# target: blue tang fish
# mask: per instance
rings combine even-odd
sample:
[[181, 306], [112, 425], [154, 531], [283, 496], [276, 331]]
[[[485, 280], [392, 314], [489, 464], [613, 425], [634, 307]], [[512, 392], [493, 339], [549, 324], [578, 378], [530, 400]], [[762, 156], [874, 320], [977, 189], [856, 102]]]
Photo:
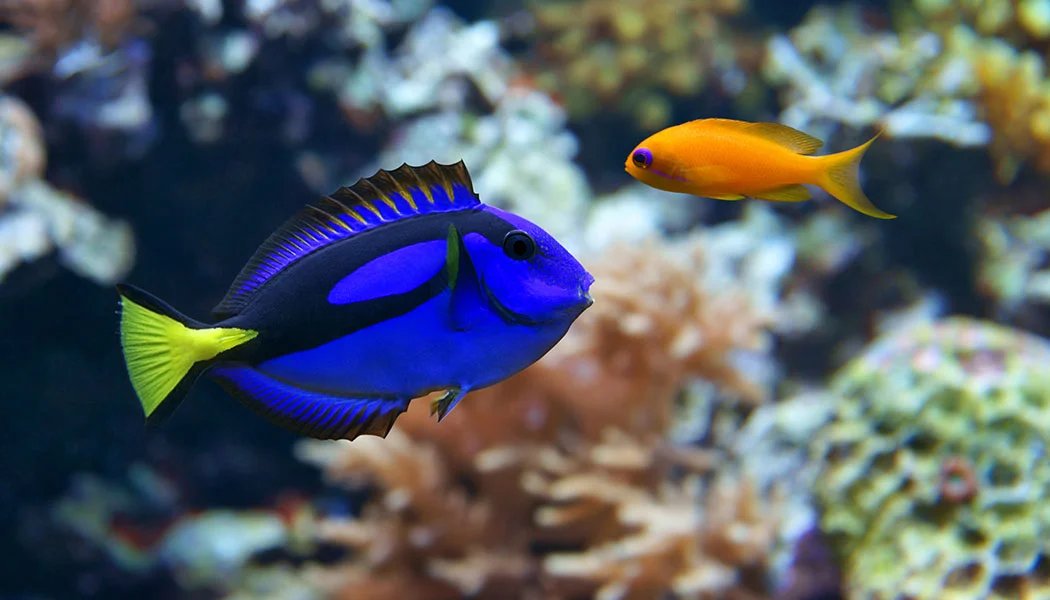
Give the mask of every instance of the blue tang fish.
[[365, 434], [385, 437], [412, 399], [442, 390], [429, 409], [441, 420], [467, 392], [496, 384], [540, 359], [563, 337], [571, 325], [593, 302], [588, 290], [594, 279], [574, 257], [540, 227], [516, 215], [480, 203], [464, 163], [428, 165], [379, 172], [304, 207], [260, 246], [214, 311], [215, 324], [196, 322], [144, 291], [127, 284], [117, 285], [121, 300], [121, 341], [129, 375], [150, 426], [168, 417], [200, 376], [210, 377], [255, 413], [298, 434], [321, 439], [352, 438]]

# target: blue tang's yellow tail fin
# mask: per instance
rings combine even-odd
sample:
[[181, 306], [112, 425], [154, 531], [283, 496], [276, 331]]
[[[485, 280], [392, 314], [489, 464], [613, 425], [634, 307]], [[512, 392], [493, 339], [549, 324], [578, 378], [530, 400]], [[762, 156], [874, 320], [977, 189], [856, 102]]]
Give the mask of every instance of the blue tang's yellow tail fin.
[[143, 408], [148, 424], [154, 424], [163, 419], [174, 410], [211, 359], [256, 337], [258, 332], [247, 329], [210, 327], [187, 318], [162, 301], [142, 290], [129, 285], [117, 285], [121, 299], [121, 315], [120, 326], [121, 342], [130, 380]]

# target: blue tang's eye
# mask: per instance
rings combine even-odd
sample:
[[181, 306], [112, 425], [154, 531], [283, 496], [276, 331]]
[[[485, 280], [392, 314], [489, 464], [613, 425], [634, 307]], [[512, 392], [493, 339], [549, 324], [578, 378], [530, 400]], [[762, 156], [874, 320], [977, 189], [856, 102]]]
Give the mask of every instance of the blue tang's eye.
[[503, 248], [506, 255], [515, 260], [529, 260], [535, 253], [536, 247], [533, 238], [527, 233], [520, 230], [513, 230], [506, 235], [503, 244]]
[[651, 151], [645, 148], [642, 148], [635, 151], [632, 156], [633, 163], [639, 168], [646, 169], [652, 164], [653, 157]]

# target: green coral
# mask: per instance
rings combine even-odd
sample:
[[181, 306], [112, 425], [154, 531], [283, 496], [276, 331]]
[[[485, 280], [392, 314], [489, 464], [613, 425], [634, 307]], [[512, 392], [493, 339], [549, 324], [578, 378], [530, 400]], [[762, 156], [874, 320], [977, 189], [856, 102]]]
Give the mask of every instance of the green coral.
[[1050, 431], [1050, 342], [1019, 331], [967, 318], [951, 318], [935, 323], [899, 329], [886, 335], [848, 365], [831, 382], [837, 398], [834, 420], [816, 436], [812, 448], [821, 468], [815, 494], [821, 513], [820, 525], [843, 566], [848, 597], [877, 599], [1050, 598], [1050, 502], [1050, 463], [1046, 456]]
[[711, 80], [738, 80], [741, 87], [747, 83], [746, 70], [740, 63], [754, 61], [761, 53], [756, 36], [737, 35], [727, 22], [747, 9], [746, 0], [569, 0], [528, 0], [527, 5], [535, 23], [529, 65], [539, 87], [561, 97], [573, 121], [584, 120], [602, 111], [628, 113], [644, 129], [659, 129], [670, 124], [673, 99], [696, 96], [705, 90]]

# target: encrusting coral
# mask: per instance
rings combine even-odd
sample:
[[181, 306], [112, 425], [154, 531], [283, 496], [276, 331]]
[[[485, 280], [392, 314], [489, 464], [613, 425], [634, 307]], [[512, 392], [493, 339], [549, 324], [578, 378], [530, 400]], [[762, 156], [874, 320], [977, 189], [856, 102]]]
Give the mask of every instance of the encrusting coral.
[[831, 381], [834, 396], [832, 422], [818, 432], [811, 447], [821, 469], [814, 490], [821, 514], [820, 526], [842, 563], [848, 598], [885, 599], [1030, 599], [1050, 597], [1050, 519], [1045, 500], [1050, 492], [1050, 469], [1044, 456], [1050, 437], [1050, 342], [1025, 332], [967, 318], [957, 317], [891, 331], [849, 364]]
[[429, 417], [425, 400], [415, 402], [386, 439], [364, 438], [350, 442], [301, 441], [297, 451], [302, 459], [322, 467], [328, 483], [347, 488], [369, 487], [377, 493], [356, 518], [329, 516], [318, 523], [320, 541], [351, 549], [351, 555], [332, 565], [305, 565], [297, 574], [330, 598], [602, 598], [762, 598], [768, 591], [766, 560], [777, 537], [779, 496], [751, 485], [713, 443], [702, 448], [677, 445], [668, 436], [688, 382], [705, 377], [731, 395], [758, 402], [766, 394], [726, 360], [734, 351], [761, 348], [767, 322], [750, 309], [747, 296], [694, 284], [703, 266], [701, 244], [695, 240], [665, 245], [613, 246], [588, 268], [596, 275], [594, 306], [555, 350], [534, 366], [501, 384], [471, 394], [440, 424]]
[[584, 118], [600, 110], [613, 109], [632, 115], [642, 128], [656, 129], [668, 125], [671, 98], [692, 96], [700, 93], [715, 76], [735, 69], [737, 45], [722, 21], [745, 11], [746, 0], [669, 0], [655, 3], [638, 0], [560, 0], [555, 2], [531, 2], [529, 6], [535, 22], [536, 45], [532, 62], [538, 85], [563, 97], [572, 119]]

